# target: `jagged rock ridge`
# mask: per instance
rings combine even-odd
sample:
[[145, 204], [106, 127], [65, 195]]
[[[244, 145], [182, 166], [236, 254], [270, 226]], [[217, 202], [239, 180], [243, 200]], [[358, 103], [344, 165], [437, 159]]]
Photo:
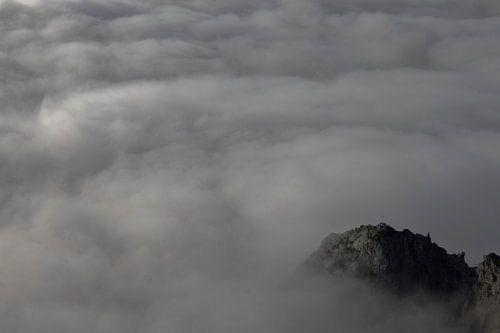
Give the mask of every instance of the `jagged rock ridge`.
[[464, 253], [456, 254], [448, 254], [446, 250], [433, 243], [429, 235], [425, 236], [413, 233], [408, 230], [398, 231], [382, 222], [375, 226], [369, 225], [356, 228], [340, 234], [331, 234], [324, 239], [319, 248], [306, 261], [303, 267], [309, 270], [331, 274], [344, 274], [372, 281], [400, 295], [423, 292], [435, 297], [453, 299], [461, 315], [474, 318], [473, 332], [490, 333], [500, 333], [500, 257], [495, 254], [487, 255], [482, 263], [475, 268], [468, 266], [464, 259]]
[[475, 317], [480, 319], [478, 323], [479, 327], [476, 331], [483, 332], [489, 332], [500, 333], [500, 257], [493, 253], [491, 253], [484, 257], [484, 260], [475, 268], [473, 292], [474, 305], [471, 310]]

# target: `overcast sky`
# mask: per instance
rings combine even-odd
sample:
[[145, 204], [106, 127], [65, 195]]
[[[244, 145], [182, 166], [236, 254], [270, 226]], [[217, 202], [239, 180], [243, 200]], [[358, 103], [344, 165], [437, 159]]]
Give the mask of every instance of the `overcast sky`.
[[[6, 332], [216, 332], [293, 331], [283, 323], [295, 312], [310, 315], [292, 295], [272, 297], [274, 290], [254, 295], [255, 284], [244, 283], [293, 271], [329, 232], [340, 232], [360, 224], [378, 224], [381, 214], [393, 226], [431, 234], [432, 239], [452, 252], [465, 251], [468, 262], [475, 265], [485, 253], [500, 250], [500, 2], [495, 0], [81, 0], [5, 0], [0, 2], [0, 253], [0, 329]], [[364, 332], [361, 327], [339, 326], [344, 331]], [[275, 313], [267, 310], [290, 305], [294, 309]], [[326, 304], [313, 298], [312, 304]]]

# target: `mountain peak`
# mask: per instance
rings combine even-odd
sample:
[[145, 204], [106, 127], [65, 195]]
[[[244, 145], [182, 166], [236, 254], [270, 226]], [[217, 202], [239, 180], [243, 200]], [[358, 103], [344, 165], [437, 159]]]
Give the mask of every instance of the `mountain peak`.
[[420, 292], [442, 299], [453, 299], [459, 313], [465, 312], [473, 317], [475, 323], [473, 332], [490, 333], [500, 333], [500, 256], [493, 253], [486, 255], [483, 262], [475, 268], [469, 267], [464, 260], [465, 254], [450, 254], [443, 248], [432, 242], [430, 235], [423, 236], [407, 229], [399, 231], [384, 223], [376, 225], [363, 225], [339, 234], [334, 232], [323, 239], [319, 248], [306, 260], [303, 267], [310, 271], [333, 275], [345, 275], [370, 281], [402, 296]]
[[399, 231], [384, 223], [376, 225], [364, 225], [340, 234], [331, 234], [324, 239], [319, 249], [313, 253], [305, 265], [317, 270], [323, 270], [333, 274], [346, 274], [358, 277], [363, 277], [382, 284], [387, 287], [403, 294], [420, 290], [443, 294], [449, 294], [460, 291], [465, 291], [464, 287], [471, 285], [471, 274], [462, 254], [448, 254], [446, 250], [433, 243], [429, 235], [425, 236], [413, 233], [407, 229]]

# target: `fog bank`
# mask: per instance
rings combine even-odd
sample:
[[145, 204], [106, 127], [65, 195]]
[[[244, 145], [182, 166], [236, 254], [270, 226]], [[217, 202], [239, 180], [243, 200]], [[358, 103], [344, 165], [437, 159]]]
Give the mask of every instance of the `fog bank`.
[[417, 332], [444, 330], [441, 312], [402, 306], [354, 282], [338, 282], [338, 286], [307, 290], [281, 290], [282, 283], [328, 233], [378, 221], [381, 214], [393, 226], [431, 234], [434, 240], [453, 252], [465, 250], [468, 263], [476, 264], [484, 253], [498, 251], [500, 167], [500, 6], [498, 1], [432, 0], [312, 0], [212, 0], [71, 0], [5, 1], [0, 2], [0, 259], [0, 330], [11, 332], [251, 332], [301, 332], [325, 329], [347, 332], [399, 332], [420, 322]]

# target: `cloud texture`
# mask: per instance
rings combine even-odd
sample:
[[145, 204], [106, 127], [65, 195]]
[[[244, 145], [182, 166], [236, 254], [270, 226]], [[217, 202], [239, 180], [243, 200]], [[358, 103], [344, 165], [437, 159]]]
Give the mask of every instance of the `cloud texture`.
[[[318, 244], [327, 233], [376, 222], [381, 214], [394, 226], [431, 234], [434, 240], [453, 251], [466, 250], [468, 262], [475, 264], [485, 252], [499, 251], [500, 125], [500, 6], [497, 0], [466, 1], [462, 0], [254, 0], [69, 0], [19, 1], [5, 0], [0, 3], [0, 220], [0, 331], [13, 332], [301, 332], [324, 329], [358, 332], [401, 332], [401, 324], [422, 323], [419, 331], [435, 332], [444, 320], [424, 311], [394, 306], [391, 301], [348, 284], [327, 291], [298, 293], [269, 286], [287, 276]], [[378, 307], [392, 311], [358, 324], [351, 316], [361, 303], [366, 315]]]

